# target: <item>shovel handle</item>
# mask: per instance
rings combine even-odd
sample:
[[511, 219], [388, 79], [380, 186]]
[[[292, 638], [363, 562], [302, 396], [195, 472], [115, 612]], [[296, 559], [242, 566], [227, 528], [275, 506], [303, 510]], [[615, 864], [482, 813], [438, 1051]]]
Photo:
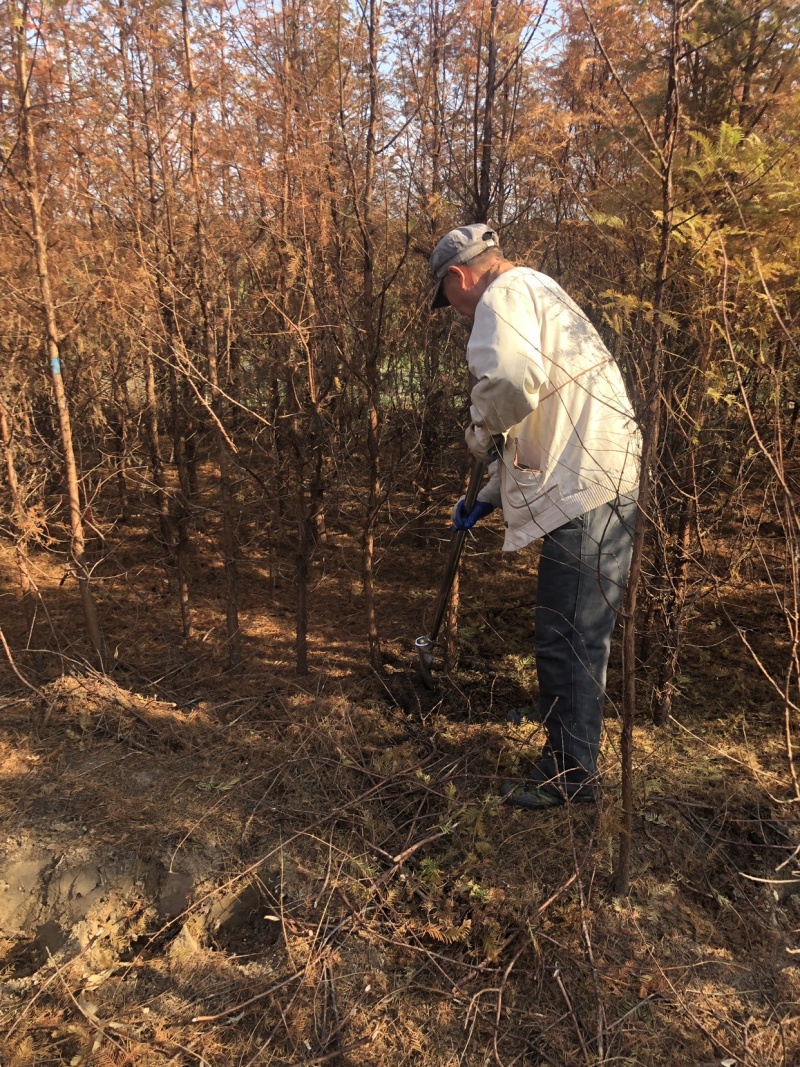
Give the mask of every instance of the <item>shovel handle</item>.
[[[436, 603], [432, 626], [429, 632], [429, 639], [431, 646], [436, 642], [444, 619], [451, 590], [464, 545], [467, 531], [458, 529], [452, 538], [449, 557]], [[465, 498], [464, 510], [469, 512], [475, 504], [481, 485], [486, 464], [480, 459], [474, 457], [470, 473], [469, 482]]]

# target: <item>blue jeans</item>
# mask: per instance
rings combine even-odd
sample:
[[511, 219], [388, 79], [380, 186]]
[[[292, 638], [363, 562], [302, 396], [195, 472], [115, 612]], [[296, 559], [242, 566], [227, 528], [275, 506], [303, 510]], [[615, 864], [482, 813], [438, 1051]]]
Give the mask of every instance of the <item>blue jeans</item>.
[[563, 773], [562, 786], [568, 794], [596, 773], [611, 637], [622, 602], [631, 561], [634, 525], [638, 506], [634, 497], [626, 496], [592, 510], [549, 533], [544, 539], [539, 567], [535, 630], [535, 647], [540, 696], [540, 712], [547, 731], [549, 753], [537, 768], [536, 778], [543, 782]]

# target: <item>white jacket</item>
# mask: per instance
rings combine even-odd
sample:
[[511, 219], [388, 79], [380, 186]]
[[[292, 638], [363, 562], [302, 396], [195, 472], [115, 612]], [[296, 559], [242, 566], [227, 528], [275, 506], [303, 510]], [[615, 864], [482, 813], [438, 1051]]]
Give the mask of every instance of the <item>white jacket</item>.
[[506, 530], [504, 551], [516, 550], [586, 512], [625, 494], [635, 494], [638, 488], [641, 439], [619, 369], [585, 314], [554, 280], [527, 267], [515, 267], [499, 275], [488, 287], [477, 307], [467, 350], [468, 365], [477, 380], [471, 394], [472, 427], [467, 432], [468, 443], [475, 453], [490, 452], [497, 434], [506, 436], [501, 458], [490, 467], [491, 478], [478, 497], [503, 507]]

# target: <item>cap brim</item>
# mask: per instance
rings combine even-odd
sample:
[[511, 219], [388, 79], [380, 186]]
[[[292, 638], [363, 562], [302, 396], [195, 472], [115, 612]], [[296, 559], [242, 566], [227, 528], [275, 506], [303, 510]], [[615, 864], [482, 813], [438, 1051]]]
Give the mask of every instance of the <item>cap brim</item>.
[[443, 285], [446, 275], [437, 282], [437, 284], [432, 301], [431, 308], [433, 310], [449, 306], [451, 304], [444, 294]]

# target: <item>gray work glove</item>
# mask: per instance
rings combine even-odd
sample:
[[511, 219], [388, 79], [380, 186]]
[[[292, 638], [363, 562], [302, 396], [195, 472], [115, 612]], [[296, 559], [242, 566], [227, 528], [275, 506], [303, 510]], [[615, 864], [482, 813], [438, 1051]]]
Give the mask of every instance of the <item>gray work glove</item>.
[[492, 436], [484, 427], [471, 424], [465, 431], [465, 440], [468, 448], [472, 455], [488, 464], [501, 457], [504, 449], [506, 436], [503, 432]]

